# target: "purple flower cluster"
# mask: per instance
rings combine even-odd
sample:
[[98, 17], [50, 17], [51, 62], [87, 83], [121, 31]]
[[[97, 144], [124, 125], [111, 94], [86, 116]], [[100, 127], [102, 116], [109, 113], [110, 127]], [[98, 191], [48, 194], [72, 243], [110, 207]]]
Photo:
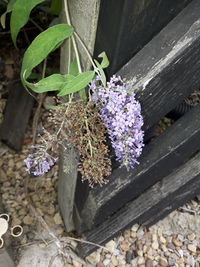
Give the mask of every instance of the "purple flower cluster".
[[57, 159], [51, 156], [47, 153], [42, 153], [42, 154], [39, 152], [35, 152], [37, 153], [29, 154], [28, 156], [24, 161], [26, 164], [26, 171], [30, 172], [28, 173], [33, 173], [35, 176], [42, 175], [45, 173], [47, 173], [50, 169], [55, 163]]
[[92, 92], [92, 97], [96, 104], [100, 110], [100, 116], [103, 121], [106, 128], [107, 128], [110, 139], [116, 155], [117, 161], [119, 161], [122, 165], [127, 167], [127, 169], [133, 168], [136, 163], [138, 164], [137, 158], [140, 156], [144, 145], [143, 142], [144, 133], [141, 128], [143, 124], [143, 118], [141, 114], [141, 107], [139, 102], [135, 98], [135, 94], [131, 91], [130, 84], [124, 83], [120, 76], [116, 76], [114, 75], [107, 84], [106, 88], [96, 84], [93, 80], [90, 85], [90, 88]]

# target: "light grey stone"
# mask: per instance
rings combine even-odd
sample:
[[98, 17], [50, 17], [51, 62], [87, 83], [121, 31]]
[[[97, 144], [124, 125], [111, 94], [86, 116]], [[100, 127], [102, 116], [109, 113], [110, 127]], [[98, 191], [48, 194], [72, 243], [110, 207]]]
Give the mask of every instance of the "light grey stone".
[[[22, 256], [17, 267], [45, 267], [49, 266], [49, 263], [50, 261], [58, 252], [57, 246], [53, 243], [45, 248], [41, 248], [37, 245], [28, 246], [26, 250], [22, 252]], [[56, 257], [52, 267], [64, 267], [65, 265], [63, 262], [61, 257]]]

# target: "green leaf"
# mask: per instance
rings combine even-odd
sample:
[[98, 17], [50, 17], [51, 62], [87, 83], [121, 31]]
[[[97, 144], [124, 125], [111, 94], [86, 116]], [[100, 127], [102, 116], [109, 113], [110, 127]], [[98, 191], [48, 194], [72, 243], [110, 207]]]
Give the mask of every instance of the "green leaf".
[[51, 12], [53, 15], [57, 15], [61, 12], [62, 6], [62, 0], [52, 0], [51, 3], [51, 7], [50, 8]]
[[5, 26], [6, 16], [8, 12], [7, 11], [3, 13], [0, 18], [1, 26], [2, 24], [3, 29], [5, 29]]
[[86, 87], [93, 78], [95, 73], [94, 71], [87, 71], [89, 72], [84, 72], [79, 74], [79, 75], [75, 77], [66, 84], [59, 93], [58, 96], [62, 96], [73, 93], [77, 92]]
[[97, 56], [100, 58], [102, 58], [102, 60], [101, 64], [100, 64], [103, 69], [108, 67], [109, 65], [109, 61], [107, 56], [105, 52], [103, 52]]
[[97, 60], [94, 60], [95, 64], [96, 64], [101, 76], [101, 80], [103, 85], [104, 85], [105, 88], [106, 84], [106, 77], [102, 67]]
[[27, 22], [28, 21], [31, 10], [37, 5], [45, 1], [43, 0], [16, 0], [16, 2], [14, 4], [12, 11], [10, 24], [11, 34], [12, 39], [15, 46], [16, 46], [16, 39], [18, 34], [20, 30]]
[[55, 110], [64, 109], [63, 107], [51, 105], [45, 105], [44, 103], [44, 107], [47, 109], [51, 109]]
[[77, 60], [75, 59], [71, 62], [69, 70], [69, 74], [76, 76], [77, 76], [79, 72], [78, 67]]
[[16, 1], [17, 0], [10, 0], [8, 4], [7, 3], [7, 8], [6, 12], [1, 15], [1, 19], [0, 20], [1, 20], [1, 24], [4, 29], [5, 29], [5, 27], [6, 15], [10, 12], [11, 12]]
[[[35, 92], [37, 93], [41, 93], [51, 91], [58, 91], [63, 87], [71, 80], [75, 77], [71, 75], [69, 75], [54, 74], [45, 78], [44, 78], [37, 83], [31, 85], [31, 89]], [[30, 82], [29, 85], [30, 87]]]
[[29, 76], [30, 76], [32, 69], [42, 62], [47, 56], [48, 54], [54, 50], [57, 45], [70, 36], [73, 32], [73, 28], [70, 26], [66, 24], [59, 24], [49, 28], [43, 32], [38, 35], [33, 41], [25, 52], [22, 64], [21, 73], [21, 77], [22, 83], [27, 85], [28, 87], [31, 84], [26, 81]]

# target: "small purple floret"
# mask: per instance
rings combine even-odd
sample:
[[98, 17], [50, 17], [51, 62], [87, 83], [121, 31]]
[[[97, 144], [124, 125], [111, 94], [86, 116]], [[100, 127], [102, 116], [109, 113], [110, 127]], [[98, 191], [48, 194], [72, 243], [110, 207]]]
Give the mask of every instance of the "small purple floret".
[[40, 153], [35, 152], [37, 153], [29, 154], [28, 156], [24, 161], [26, 164], [26, 171], [30, 172], [28, 173], [33, 173], [35, 176], [42, 175], [46, 173], [50, 170], [51, 166], [52, 166], [55, 164], [56, 160], [56, 158], [54, 158], [47, 153], [45, 153], [42, 155], [40, 155]]
[[128, 169], [133, 168], [135, 164], [138, 164], [137, 158], [141, 155], [144, 144], [143, 141], [144, 133], [141, 128], [143, 125], [143, 118], [141, 114], [141, 107], [139, 102], [135, 98], [135, 94], [131, 91], [130, 84], [124, 83], [120, 76], [116, 76], [114, 75], [107, 84], [106, 88], [95, 84], [93, 80], [90, 88], [93, 93], [92, 97], [95, 102], [100, 110], [100, 116], [103, 121], [108, 131], [109, 136], [116, 155], [117, 160]]

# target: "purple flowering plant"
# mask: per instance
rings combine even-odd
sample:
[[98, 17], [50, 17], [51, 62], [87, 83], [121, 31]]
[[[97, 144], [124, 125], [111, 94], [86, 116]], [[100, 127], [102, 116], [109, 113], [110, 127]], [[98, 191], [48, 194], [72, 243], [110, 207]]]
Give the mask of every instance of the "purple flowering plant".
[[[104, 124], [107, 129], [109, 137], [111, 141], [112, 146], [114, 149], [117, 161], [118, 161], [129, 170], [139, 163], [137, 159], [141, 154], [144, 145], [143, 141], [144, 133], [142, 129], [143, 123], [143, 118], [141, 114], [141, 106], [139, 102], [135, 99], [135, 93], [131, 89], [130, 84], [124, 82], [120, 76], [114, 75], [106, 85], [105, 87], [93, 80], [90, 84], [90, 89], [92, 92], [92, 98], [95, 102], [99, 109], [99, 114], [104, 123]], [[96, 80], [100, 80], [98, 76]]]
[[[99, 56], [101, 62], [93, 60], [86, 46], [72, 26], [68, 6], [68, 0], [63, 0], [63, 7], [67, 23], [53, 25], [42, 32], [34, 39], [25, 52], [22, 63], [21, 74], [21, 79], [25, 88], [40, 94], [52, 91], [56, 92], [57, 105], [52, 107], [53, 113], [51, 115], [55, 128], [55, 133], [45, 135], [41, 139], [40, 145], [34, 146], [34, 153], [28, 155], [25, 161], [27, 171], [37, 176], [47, 173], [56, 162], [58, 157], [58, 148], [66, 142], [62, 141], [70, 141], [72, 146], [74, 146], [78, 149], [80, 156], [80, 160], [79, 169], [82, 175], [82, 180], [88, 180], [91, 186], [95, 183], [101, 184], [107, 181], [105, 178], [111, 174], [111, 161], [109, 155], [109, 149], [106, 141], [107, 136], [109, 137], [118, 162], [129, 170], [139, 163], [137, 158], [141, 155], [144, 144], [143, 139], [144, 133], [142, 129], [143, 121], [140, 104], [137, 100], [134, 92], [129, 84], [123, 81], [122, 77], [114, 75], [107, 83], [104, 69], [108, 67], [109, 62], [105, 52], [102, 52]], [[68, 62], [66, 68], [68, 73], [64, 74], [55, 73], [46, 77], [45, 73], [48, 63], [47, 59], [48, 55], [61, 45], [67, 38], [69, 42], [69, 49]], [[15, 14], [21, 7], [21, 15], [28, 18], [32, 8], [28, 3], [24, 4], [26, 8], [20, 4], [22, 0], [17, 0], [11, 12], [12, 21], [11, 26], [11, 34], [14, 44], [17, 45], [17, 36], [22, 26], [16, 28], [12, 26], [20, 24], [15, 21]], [[83, 72], [77, 42], [81, 46], [91, 64], [91, 69]], [[35, 83], [30, 79], [32, 71], [38, 64], [43, 64], [42, 69], [42, 78]], [[89, 98], [87, 91], [89, 85]], [[60, 100], [66, 99], [66, 103]], [[33, 141], [35, 136], [33, 132]]]
[[42, 175], [48, 172], [50, 169], [55, 163], [57, 159], [49, 154], [43, 146], [35, 146], [32, 148], [36, 149], [36, 152], [32, 154], [29, 154], [27, 158], [24, 161], [26, 165], [26, 170], [27, 172], [36, 176]]

